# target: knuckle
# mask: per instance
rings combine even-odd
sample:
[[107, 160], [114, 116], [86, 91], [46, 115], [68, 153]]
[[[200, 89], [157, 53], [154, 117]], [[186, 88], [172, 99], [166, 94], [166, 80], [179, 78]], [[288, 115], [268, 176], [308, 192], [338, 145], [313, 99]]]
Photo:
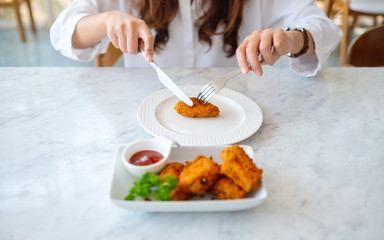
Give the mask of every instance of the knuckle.
[[270, 33], [274, 30], [270, 28], [266, 28], [268, 29], [264, 29], [263, 34]]
[[137, 19], [139, 20], [136, 20], [136, 23], [139, 25], [146, 25], [145, 21], [141, 19]]
[[251, 44], [249, 44], [248, 46], [247, 44], [246, 51], [248, 53], [255, 53], [259, 52], [259, 50], [255, 45]]
[[252, 36], [256, 36], [261, 35], [259, 34], [263, 31], [258, 30], [254, 30], [256, 31], [253, 31]]
[[241, 44], [236, 50], [236, 55], [239, 55], [243, 53], [245, 47], [243, 47], [245, 46]]
[[237, 56], [238, 55], [241, 54], [241, 44], [236, 50], [235, 52]]
[[275, 31], [280, 34], [284, 33], [284, 30], [281, 28], [276, 28]]
[[127, 24], [124, 22], [117, 24], [116, 28], [120, 30], [126, 29], [125, 28]]
[[124, 31], [122, 30], [126, 27], [124, 27], [124, 23], [119, 23], [121, 24], [117, 24], [112, 27], [111, 31], [112, 31], [116, 33], [120, 33]]
[[252, 36], [248, 36], [244, 38], [243, 43], [242, 45], [250, 41], [251, 37]]
[[144, 41], [150, 45], [154, 43], [154, 38], [152, 34], [143, 34], [143, 35], [142, 37]]
[[147, 49], [144, 51], [148, 54], [153, 54], [154, 53], [153, 49]]
[[262, 46], [261, 44], [259, 48], [261, 52], [266, 52], [267, 53], [269, 49], [268, 48], [265, 44], [262, 44]]
[[149, 34], [147, 38], [148, 41], [153, 42], [154, 42], [154, 36], [151, 34]]
[[109, 29], [111, 28], [107, 29], [107, 34], [109, 37], [113, 36], [114, 31], [112, 30], [114, 29]]
[[282, 41], [274, 41], [274, 45], [273, 43], [275, 49], [279, 49], [282, 48], [283, 44], [282, 45]]
[[128, 21], [130, 22], [125, 23], [125, 29], [131, 30], [132, 29], [135, 27], [135, 23], [132, 21]]

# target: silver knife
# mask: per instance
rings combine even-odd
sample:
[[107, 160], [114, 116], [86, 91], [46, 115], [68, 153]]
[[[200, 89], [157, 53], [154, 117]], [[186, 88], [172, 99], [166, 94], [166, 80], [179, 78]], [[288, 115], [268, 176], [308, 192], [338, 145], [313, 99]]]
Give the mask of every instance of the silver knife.
[[[193, 106], [193, 102], [168, 76], [154, 61], [152, 61], [148, 63], [156, 70], [158, 77], [159, 80], [179, 99], [187, 105], [192, 107]], [[145, 60], [145, 53], [142, 48], [139, 47], [140, 50], [142, 55], [144, 58]]]

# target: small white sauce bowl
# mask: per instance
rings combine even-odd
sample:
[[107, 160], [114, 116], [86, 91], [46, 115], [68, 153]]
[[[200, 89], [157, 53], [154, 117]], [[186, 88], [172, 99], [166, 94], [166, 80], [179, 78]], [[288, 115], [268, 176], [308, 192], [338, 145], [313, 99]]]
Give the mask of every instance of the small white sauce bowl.
[[[122, 161], [127, 170], [136, 177], [141, 178], [143, 174], [148, 172], [153, 173], [158, 173], [164, 168], [168, 161], [172, 145], [175, 142], [170, 139], [165, 137], [155, 137], [155, 138], [139, 141], [131, 144], [124, 148], [122, 155]], [[130, 159], [135, 153], [146, 150], [150, 150], [159, 152], [163, 155], [163, 159], [153, 164], [141, 166], [139, 165], [135, 165], [129, 162]]]

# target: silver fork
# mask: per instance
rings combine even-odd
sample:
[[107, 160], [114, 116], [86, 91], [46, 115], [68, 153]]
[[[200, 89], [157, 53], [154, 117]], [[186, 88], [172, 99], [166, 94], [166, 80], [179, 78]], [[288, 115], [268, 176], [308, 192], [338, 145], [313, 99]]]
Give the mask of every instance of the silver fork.
[[197, 97], [198, 101], [199, 102], [204, 104], [208, 102], [212, 97], [224, 87], [228, 80], [232, 79], [236, 77], [242, 73], [240, 69], [237, 70], [237, 71], [230, 76], [229, 77], [216, 79], [212, 81], [205, 85], [199, 93]]
[[[243, 72], [239, 69], [229, 77], [225, 78], [216, 79], [212, 81], [205, 85], [199, 93], [197, 97], [198, 102], [201, 103], [205, 104], [218, 92], [224, 87], [228, 80], [232, 79], [236, 77], [242, 73]], [[260, 53], [258, 56], [258, 60], [261, 62], [263, 61], [263, 57]], [[274, 46], [271, 46], [271, 51], [272, 53], [276, 50], [274, 50]]]

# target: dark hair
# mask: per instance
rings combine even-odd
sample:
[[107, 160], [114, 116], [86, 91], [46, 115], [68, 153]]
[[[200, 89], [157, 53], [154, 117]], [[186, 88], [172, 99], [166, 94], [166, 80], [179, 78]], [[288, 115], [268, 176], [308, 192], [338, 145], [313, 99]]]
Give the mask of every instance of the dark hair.
[[[243, 10], [246, 0], [201, 0], [199, 8], [206, 11], [195, 23], [198, 28], [199, 41], [207, 43], [211, 48], [212, 42], [211, 37], [214, 35], [223, 35], [223, 51], [227, 53], [227, 57], [230, 57], [234, 55], [238, 44], [238, 30], [242, 22]], [[161, 47], [166, 44], [169, 38], [168, 27], [178, 11], [178, 0], [142, 0], [137, 2], [140, 16], [142, 20], [144, 20], [149, 27], [155, 29], [155, 50], [161, 50]], [[218, 26], [222, 30], [218, 33]]]

